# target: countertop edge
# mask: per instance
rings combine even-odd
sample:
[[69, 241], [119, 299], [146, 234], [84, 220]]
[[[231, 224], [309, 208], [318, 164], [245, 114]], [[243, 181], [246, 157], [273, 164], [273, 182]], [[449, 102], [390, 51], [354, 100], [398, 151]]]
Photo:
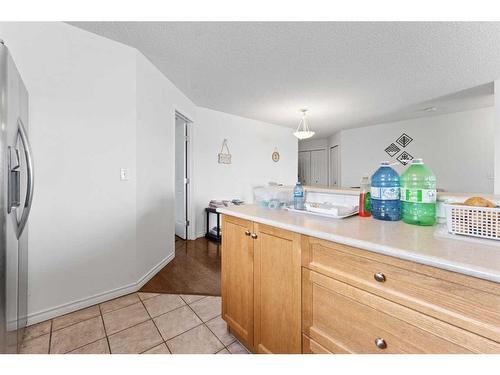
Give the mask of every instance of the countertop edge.
[[402, 249], [381, 245], [348, 237], [311, 230], [301, 227], [282, 223], [277, 221], [233, 211], [225, 208], [217, 208], [217, 212], [227, 215], [275, 227], [297, 233], [321, 239], [359, 248], [364, 250], [418, 263], [474, 277], [493, 282], [500, 283], [500, 275], [493, 275], [487, 271], [482, 271], [480, 268], [472, 269], [467, 265], [455, 262], [450, 262], [432, 257], [417, 255]]

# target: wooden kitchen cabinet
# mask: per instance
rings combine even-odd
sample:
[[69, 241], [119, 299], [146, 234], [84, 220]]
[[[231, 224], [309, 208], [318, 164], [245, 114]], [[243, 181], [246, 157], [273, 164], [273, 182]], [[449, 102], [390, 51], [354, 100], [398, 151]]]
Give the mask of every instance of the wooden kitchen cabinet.
[[232, 333], [249, 349], [257, 353], [301, 353], [301, 254], [300, 250], [301, 235], [284, 230], [232, 217], [223, 216], [222, 255], [222, 314]]
[[257, 353], [336, 353], [500, 353], [500, 289], [497, 283], [341, 244], [230, 216], [223, 215], [222, 266], [222, 293], [223, 317], [232, 333], [250, 350]]
[[[457, 326], [500, 343], [500, 289], [496, 283], [387, 256], [315, 238], [303, 236], [302, 242], [302, 266], [311, 270], [376, 295], [424, 314]], [[496, 351], [500, 350], [497, 344]]]
[[233, 217], [223, 216], [223, 229], [221, 259], [221, 272], [222, 316], [229, 326], [231, 331], [248, 349], [253, 350], [254, 333], [254, 241], [251, 236], [253, 232], [253, 222]]
[[498, 344], [469, 332], [374, 295], [316, 272], [303, 269], [304, 333], [312, 340], [333, 353], [379, 354], [408, 354], [412, 353], [431, 354], [474, 353], [494, 353], [499, 351]]
[[257, 236], [254, 243], [254, 299], [255, 351], [259, 353], [301, 353], [301, 259], [300, 238], [299, 234], [260, 224], [254, 223], [254, 230]]
[[499, 290], [493, 283], [463, 275], [365, 251], [336, 243], [302, 236], [302, 276], [303, 332], [313, 344], [303, 348], [322, 346], [332, 353], [355, 353], [359, 354], [378, 353], [500, 353], [499, 335], [500, 323], [500, 301]]

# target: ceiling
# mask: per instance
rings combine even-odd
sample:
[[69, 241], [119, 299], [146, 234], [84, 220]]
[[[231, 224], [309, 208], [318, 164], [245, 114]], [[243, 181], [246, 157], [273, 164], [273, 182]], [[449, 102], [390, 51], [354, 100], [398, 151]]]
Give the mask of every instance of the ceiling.
[[292, 127], [296, 127], [300, 118], [299, 108], [307, 107], [310, 126], [317, 132], [316, 138], [328, 135], [342, 129], [433, 114], [420, 110], [435, 103], [447, 103], [447, 109], [439, 108], [435, 113], [461, 110], [483, 105], [491, 100], [492, 81], [500, 78], [500, 22], [269, 22], [70, 22], [75, 26], [137, 48], [146, 56], [182, 91], [197, 105], [271, 123]]

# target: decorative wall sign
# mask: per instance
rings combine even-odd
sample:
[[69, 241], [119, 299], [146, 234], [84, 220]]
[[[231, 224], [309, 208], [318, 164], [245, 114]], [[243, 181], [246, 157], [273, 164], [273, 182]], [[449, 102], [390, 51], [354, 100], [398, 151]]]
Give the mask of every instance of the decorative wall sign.
[[278, 162], [280, 158], [280, 156], [279, 152], [275, 149], [275, 150], [272, 154], [272, 159], [274, 162]]
[[395, 141], [404, 148], [410, 143], [412, 142], [413, 138], [404, 133]]
[[385, 150], [386, 153], [392, 157], [397, 154], [400, 150], [400, 148], [394, 143], [390, 144]]
[[[222, 146], [221, 151], [218, 155], [218, 163], [221, 164], [231, 164], [231, 156], [227, 143], [227, 139], [224, 139], [223, 142]], [[224, 148], [225, 148], [227, 152], [225, 154], [224, 152]]]
[[408, 153], [409, 152], [403, 151], [398, 157], [397, 159], [401, 164], [405, 166], [412, 160], [413, 160], [413, 156]]

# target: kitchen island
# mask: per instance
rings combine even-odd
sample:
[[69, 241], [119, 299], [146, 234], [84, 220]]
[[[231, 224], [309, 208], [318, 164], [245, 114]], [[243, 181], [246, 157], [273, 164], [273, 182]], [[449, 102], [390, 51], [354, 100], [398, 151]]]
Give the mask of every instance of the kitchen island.
[[473, 242], [435, 236], [436, 227], [418, 227], [399, 222], [383, 222], [368, 218], [353, 217], [339, 220], [246, 205], [219, 209], [223, 215], [222, 280], [223, 317], [234, 334], [253, 352], [268, 353], [437, 353], [500, 352], [500, 248], [496, 242]]

